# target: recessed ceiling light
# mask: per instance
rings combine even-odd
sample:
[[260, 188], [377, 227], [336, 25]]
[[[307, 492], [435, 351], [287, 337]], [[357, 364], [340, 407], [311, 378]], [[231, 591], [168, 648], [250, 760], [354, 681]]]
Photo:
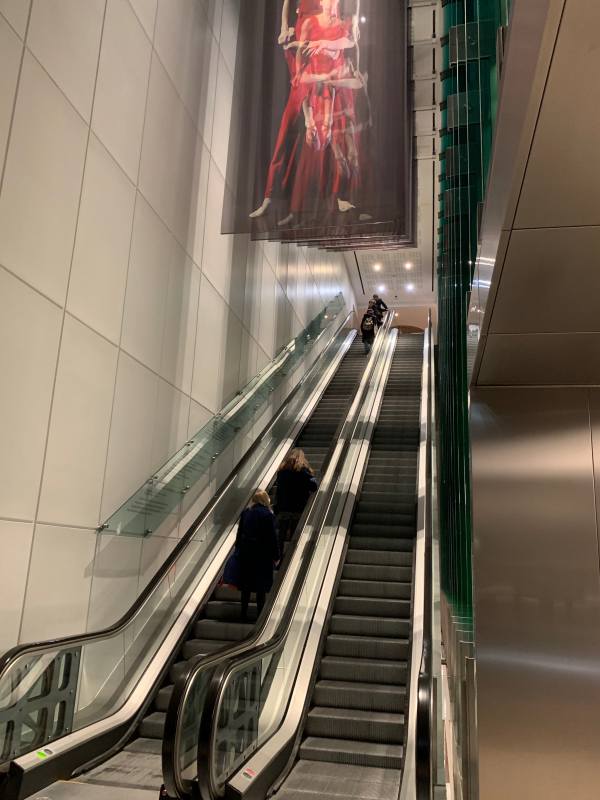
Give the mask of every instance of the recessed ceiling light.
[[378, 290], [380, 292], [384, 292], [386, 289], [385, 285], [379, 285]]
[[413, 264], [410, 262], [406, 262], [404, 265], [406, 270], [410, 270], [413, 268]]
[[367, 21], [365, 16], [361, 16], [360, 20], [363, 25]]
[[374, 264], [373, 265], [373, 269], [376, 271], [380, 271], [381, 269], [381, 263], [376, 263]]
[[406, 291], [411, 292], [413, 292], [415, 288], [414, 284], [412, 283], [407, 283], [405, 289], [406, 287]]

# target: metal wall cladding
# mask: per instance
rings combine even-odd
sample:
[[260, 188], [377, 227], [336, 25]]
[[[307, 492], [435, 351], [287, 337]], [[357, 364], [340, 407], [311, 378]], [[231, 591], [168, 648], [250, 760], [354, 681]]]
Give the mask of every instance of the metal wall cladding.
[[583, 800], [597, 798], [600, 781], [600, 713], [600, 570], [596, 488], [600, 480], [600, 389], [478, 388], [471, 392], [471, 417], [474, 542], [474, 589], [478, 698], [479, 779], [481, 800], [563, 800], [568, 797]]

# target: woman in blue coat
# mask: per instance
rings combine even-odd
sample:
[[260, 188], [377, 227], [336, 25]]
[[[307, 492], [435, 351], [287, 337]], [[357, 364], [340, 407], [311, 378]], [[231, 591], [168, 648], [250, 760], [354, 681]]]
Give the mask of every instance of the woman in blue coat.
[[273, 586], [273, 567], [280, 557], [274, 516], [271, 507], [269, 495], [264, 491], [257, 491], [253, 496], [250, 506], [242, 513], [238, 528], [236, 542], [240, 573], [241, 607], [242, 621], [247, 621], [247, 613], [251, 594], [256, 592], [257, 617], [264, 606], [266, 595]]

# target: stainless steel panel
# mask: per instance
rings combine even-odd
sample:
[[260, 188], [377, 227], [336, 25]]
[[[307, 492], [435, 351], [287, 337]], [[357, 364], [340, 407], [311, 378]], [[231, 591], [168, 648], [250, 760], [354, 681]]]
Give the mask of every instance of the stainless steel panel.
[[600, 271], [597, 267], [600, 256], [600, 227], [567, 228], [528, 230], [516, 230], [512, 232], [503, 268], [489, 329], [489, 333], [568, 332], [598, 331], [598, 298], [600, 294]]
[[505, 334], [487, 335], [477, 379], [478, 386], [503, 386], [600, 385], [600, 333], [562, 333], [558, 334], [525, 334], [517, 335]]
[[[474, 526], [474, 598], [475, 602], [480, 800], [597, 800], [600, 791], [600, 580], [588, 396], [587, 389], [476, 389], [471, 390], [471, 419]], [[595, 437], [599, 430], [600, 403], [594, 396]]]
[[600, 108], [598, 101], [598, 75], [600, 71], [600, 49], [598, 45], [598, 31], [600, 27], [600, 4], [595, 0], [567, 0], [529, 159], [517, 212], [515, 228], [600, 225], [600, 160], [597, 155]]

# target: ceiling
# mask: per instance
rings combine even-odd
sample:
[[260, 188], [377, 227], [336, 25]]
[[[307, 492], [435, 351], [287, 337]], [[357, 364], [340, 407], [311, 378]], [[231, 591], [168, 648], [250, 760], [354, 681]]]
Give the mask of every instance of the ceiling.
[[[412, 248], [348, 251], [345, 256], [358, 305], [363, 306], [373, 293], [380, 293], [392, 306], [430, 306], [436, 303], [435, 284], [435, 238], [437, 234], [438, 192], [439, 110], [436, 103], [440, 98], [440, 83], [436, 65], [440, 64], [439, 26], [441, 22], [441, 12], [438, 0], [411, 0], [413, 63], [415, 153], [417, 161], [416, 246]], [[413, 265], [407, 270], [406, 263]]]
[[600, 3], [582, 3], [577, 0], [536, 0], [536, 10], [527, 2], [515, 3], [507, 47], [493, 161], [481, 232], [481, 242], [470, 320], [473, 330], [480, 333], [472, 383], [479, 385], [564, 385], [600, 383], [600, 325], [597, 306], [600, 292], [600, 161], [596, 155], [600, 109], [597, 102], [597, 76], [600, 72], [600, 48], [596, 39], [600, 23]]

